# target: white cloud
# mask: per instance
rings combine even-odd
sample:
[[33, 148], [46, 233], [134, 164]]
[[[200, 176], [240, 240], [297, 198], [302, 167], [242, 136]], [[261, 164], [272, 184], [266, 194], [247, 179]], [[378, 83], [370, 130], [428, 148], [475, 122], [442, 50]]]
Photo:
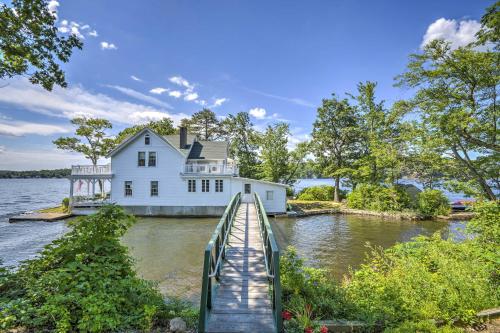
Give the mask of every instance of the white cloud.
[[142, 82], [143, 82], [143, 80], [133, 75], [131, 75], [130, 78], [135, 81]]
[[220, 106], [224, 103], [228, 101], [228, 99], [226, 98], [218, 98], [216, 99], [215, 99], [211, 107], [216, 107]]
[[33, 134], [45, 136], [54, 134], [59, 133], [66, 133], [70, 130], [67, 128], [55, 125], [34, 123], [26, 122], [16, 121], [14, 122], [0, 122], [0, 135], [9, 136], [23, 136], [27, 134]]
[[202, 106], [206, 106], [208, 103], [204, 100], [195, 100], [194, 102], [199, 105]]
[[6, 147], [2, 145], [0, 145], [0, 154], [4, 153], [6, 149]]
[[52, 0], [48, 2], [48, 8], [49, 12], [51, 12], [53, 16], [57, 19], [58, 15], [58, 9], [59, 5], [60, 5], [58, 1], [54, 0]]
[[180, 98], [182, 95], [183, 94], [179, 91], [173, 90], [175, 91], [171, 91], [167, 94], [169, 94], [169, 96], [176, 98]]
[[25, 79], [11, 80], [9, 85], [3, 88], [0, 97], [0, 101], [11, 106], [27, 109], [27, 110], [50, 116], [70, 119], [76, 117], [81, 116], [105, 118], [112, 122], [129, 125], [137, 123], [138, 119], [144, 119], [153, 115], [157, 118], [160, 113], [166, 117], [171, 118], [177, 125], [183, 117], [187, 119], [188, 115], [181, 113], [173, 114], [168, 112], [164, 109], [150, 106], [116, 99], [100, 93], [90, 92], [80, 86], [74, 86], [63, 89], [56, 86], [52, 92], [48, 92], [43, 89], [30, 83]]
[[[20, 149], [12, 150], [6, 147], [3, 151], [0, 151], [2, 158], [0, 158], [0, 169], [9, 170], [36, 170], [45, 169], [68, 168], [72, 165], [89, 164], [89, 160], [85, 159], [82, 154], [63, 151], [55, 148], [49, 148], [36, 146], [36, 148], [31, 147], [28, 149]], [[43, 158], [34, 158], [34, 156], [43, 156]], [[106, 163], [102, 159], [99, 163]]]
[[194, 85], [190, 84], [187, 80], [180, 76], [174, 76], [168, 79], [173, 83], [175, 84], [186, 88], [190, 91], [191, 91], [194, 89]]
[[168, 89], [160, 87], [156, 87], [158, 88], [154, 88], [149, 91], [149, 92], [153, 94], [157, 94], [159, 95], [164, 93], [168, 91]]
[[197, 93], [195, 92], [191, 92], [193, 93], [189, 93], [184, 96], [184, 100], [188, 101], [192, 101], [197, 99], [199, 97]]
[[91, 30], [91, 27], [87, 24], [83, 24], [83, 25], [74, 21], [69, 21], [65, 19], [60, 22], [60, 23], [58, 27], [58, 31], [63, 34], [72, 34], [81, 39], [85, 39], [84, 34], [84, 33], [88, 36], [95, 37], [99, 36], [98, 35], [96, 30]]
[[116, 50], [117, 48], [115, 44], [104, 41], [100, 43], [102, 51], [103, 50]]
[[170, 109], [172, 109], [172, 106], [171, 106], [167, 103], [160, 100], [154, 97], [143, 94], [135, 90], [128, 88], [120, 86], [114, 85], [105, 85], [108, 87], [114, 89], [123, 93], [129, 96], [146, 102], [154, 105]]
[[421, 48], [433, 40], [440, 39], [451, 43], [451, 48], [453, 49], [470, 44], [476, 40], [475, 34], [479, 31], [481, 25], [478, 21], [472, 20], [466, 20], [458, 21], [454, 19], [450, 19], [440, 18], [428, 26], [427, 30], [424, 36], [421, 44]]
[[265, 119], [266, 117], [266, 110], [263, 108], [256, 107], [258, 108], [253, 108], [249, 110], [249, 114], [254, 117], [258, 119]]

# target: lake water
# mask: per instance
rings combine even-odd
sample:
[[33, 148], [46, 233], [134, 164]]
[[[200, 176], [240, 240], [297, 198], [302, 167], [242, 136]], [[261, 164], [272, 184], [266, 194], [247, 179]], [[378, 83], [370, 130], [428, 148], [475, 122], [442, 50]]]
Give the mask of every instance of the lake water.
[[[378, 218], [346, 215], [321, 215], [301, 218], [286, 218], [270, 219], [281, 249], [289, 245], [294, 245], [311, 266], [326, 268], [339, 278], [348, 271], [348, 267], [358, 267], [365, 257], [367, 241], [376, 246], [388, 247], [398, 242], [404, 242], [419, 234], [429, 235], [439, 230], [446, 236], [452, 234], [460, 234], [459, 229], [465, 225], [461, 222], [449, 222], [421, 221], [417, 222], [382, 220]], [[159, 287], [163, 294], [181, 296], [197, 302], [199, 297], [200, 289], [203, 251], [218, 221], [216, 218], [138, 218], [138, 222], [131, 228], [123, 238], [123, 242], [129, 249], [134, 258], [137, 271], [144, 278], [158, 282]], [[0, 179], [0, 257], [6, 266], [15, 266], [22, 260], [34, 257], [44, 246], [65, 233], [68, 229], [64, 221], [54, 222], [27, 222], [8, 224], [8, 216], [26, 211], [58, 205], [68, 192], [69, 182], [63, 179], [20, 179], [12, 180]]]

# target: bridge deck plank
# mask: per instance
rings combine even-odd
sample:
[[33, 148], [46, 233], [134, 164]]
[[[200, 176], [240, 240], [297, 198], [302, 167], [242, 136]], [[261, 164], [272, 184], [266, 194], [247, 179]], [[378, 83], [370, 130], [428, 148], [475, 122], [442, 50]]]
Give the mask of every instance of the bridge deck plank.
[[208, 321], [207, 332], [259, 332], [263, 333], [274, 332], [275, 328], [271, 302], [269, 294], [269, 288], [264, 259], [256, 209], [254, 203], [242, 203], [238, 209], [232, 229], [220, 278], [220, 285], [216, 293]]

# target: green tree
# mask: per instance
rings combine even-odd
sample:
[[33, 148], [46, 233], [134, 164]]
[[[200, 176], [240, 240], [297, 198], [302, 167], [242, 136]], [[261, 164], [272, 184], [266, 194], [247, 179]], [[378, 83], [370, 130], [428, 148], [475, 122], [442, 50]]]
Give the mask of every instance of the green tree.
[[64, 73], [58, 62], [68, 62], [74, 48], [82, 49], [83, 43], [74, 34], [67, 37], [58, 36], [55, 15], [49, 11], [46, 0], [11, 0], [11, 7], [0, 3], [0, 79], [10, 78], [21, 75], [28, 76], [31, 83], [40, 85], [47, 90], [51, 91], [55, 83], [63, 88], [67, 86]]
[[235, 115], [236, 116], [230, 115], [222, 122], [223, 132], [225, 133], [225, 137], [230, 143], [229, 152], [230, 158], [237, 160], [239, 167], [239, 173], [241, 177], [255, 178], [257, 177], [258, 167], [258, 142], [259, 136], [258, 132], [253, 129], [253, 125], [247, 112], [240, 112]]
[[[98, 118], [90, 118], [82, 117], [71, 119], [71, 124], [78, 126], [75, 132], [77, 137], [62, 137], [52, 142], [60, 149], [81, 153], [88, 159], [90, 159], [93, 165], [97, 165], [98, 159], [107, 155], [115, 145], [115, 141], [107, 136], [105, 130], [112, 128], [112, 124], [107, 120]], [[86, 142], [82, 142], [83, 139]]]
[[281, 122], [272, 125], [268, 125], [265, 132], [261, 135], [260, 144], [261, 151], [260, 154], [260, 158], [262, 162], [260, 166], [260, 174], [263, 179], [275, 182], [282, 182], [286, 180], [289, 173], [289, 153], [287, 148], [289, 131], [289, 125]]
[[221, 128], [221, 124], [214, 112], [206, 108], [198, 112], [194, 113], [189, 121], [189, 128], [191, 132], [199, 136], [201, 140], [205, 140], [209, 141], [219, 139], [222, 134]]
[[135, 125], [127, 128], [119, 132], [115, 139], [115, 143], [118, 144], [127, 138], [134, 135], [138, 132], [147, 127], [154, 131], [157, 134], [162, 136], [174, 134], [176, 131], [174, 127], [173, 122], [170, 118], [163, 118], [157, 121], [151, 121], [146, 124]]
[[385, 106], [383, 101], [376, 102], [376, 89], [377, 83], [368, 81], [367, 82], [358, 84], [358, 94], [355, 96], [350, 96], [357, 102], [356, 109], [359, 126], [360, 149], [354, 165], [354, 180], [365, 183], [378, 184], [382, 182], [393, 184], [400, 178], [402, 172], [404, 159], [402, 155], [404, 151], [405, 141], [400, 137], [402, 124], [401, 121], [403, 114], [399, 108], [395, 107], [389, 110]]
[[288, 167], [288, 173], [286, 177], [283, 182], [286, 184], [292, 185], [301, 175], [303, 170], [305, 169], [308, 164], [307, 156], [310, 152], [310, 142], [301, 142], [297, 144], [294, 150], [290, 151], [288, 161], [287, 163]]
[[353, 161], [353, 157], [358, 153], [359, 147], [359, 125], [355, 110], [346, 99], [340, 100], [333, 94], [331, 99], [323, 99], [322, 106], [318, 108], [316, 120], [313, 125], [312, 138], [312, 149], [317, 161], [323, 170], [323, 174], [329, 175], [335, 178], [335, 188], [334, 201], [340, 202], [340, 194], [339, 190], [341, 177], [353, 172], [349, 169]]
[[415, 97], [407, 104], [412, 111], [418, 112], [421, 116], [428, 140], [439, 140], [442, 149], [450, 154], [460, 164], [467, 174], [466, 178], [474, 180], [474, 187], [479, 194], [491, 200], [496, 200], [491, 181], [498, 187], [500, 147], [498, 141], [498, 121], [497, 92], [499, 80], [498, 71], [498, 55], [491, 51], [479, 51], [469, 46], [452, 50], [447, 42], [436, 40], [427, 45], [421, 53], [411, 55], [408, 70], [397, 78], [397, 85], [418, 89]]

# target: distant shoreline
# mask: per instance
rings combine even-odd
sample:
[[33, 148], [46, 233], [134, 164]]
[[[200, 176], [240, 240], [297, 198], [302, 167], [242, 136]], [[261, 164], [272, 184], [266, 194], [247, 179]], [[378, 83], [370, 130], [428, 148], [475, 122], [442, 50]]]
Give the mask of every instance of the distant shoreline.
[[40, 170], [17, 171], [13, 170], [0, 170], [0, 179], [59, 179], [68, 177], [71, 173], [71, 169], [67, 168], [67, 169]]

